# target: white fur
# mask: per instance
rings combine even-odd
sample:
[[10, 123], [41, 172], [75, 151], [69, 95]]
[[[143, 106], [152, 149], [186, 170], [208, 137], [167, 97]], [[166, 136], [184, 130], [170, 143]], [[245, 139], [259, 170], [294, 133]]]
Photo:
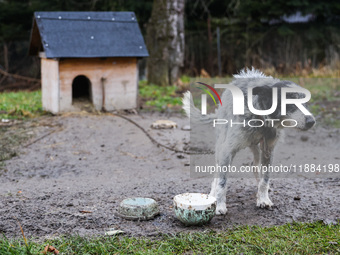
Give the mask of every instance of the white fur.
[[257, 201], [257, 207], [264, 208], [269, 207], [269, 208], [273, 206], [273, 204], [271, 200], [270, 201], [268, 193], [269, 189], [269, 183], [266, 183], [261, 180], [258, 186]]
[[[232, 164], [233, 159], [236, 153], [242, 149], [250, 147], [254, 157], [254, 165], [268, 166], [272, 164], [274, 148], [279, 138], [283, 128], [282, 126], [274, 126], [275, 132], [273, 136], [269, 136], [267, 131], [263, 132], [259, 129], [250, 131], [240, 126], [229, 128], [228, 126], [218, 125], [215, 129], [216, 135], [215, 154], [216, 164], [221, 166], [223, 165], [227, 166]], [[246, 111], [244, 116], [235, 116], [232, 114], [233, 104], [233, 100], [230, 90], [225, 90], [221, 96], [223, 104], [219, 106], [215, 114], [202, 115], [200, 111], [194, 106], [190, 92], [185, 92], [183, 100], [183, 108], [192, 121], [199, 124], [203, 124], [212, 123], [214, 118], [223, 119], [230, 119], [235, 118], [236, 121], [240, 122], [248, 117], [252, 117], [252, 113]], [[250, 87], [272, 86], [281, 80], [265, 75], [260, 71], [253, 69], [244, 69], [238, 74], [234, 76], [233, 84], [245, 92]], [[214, 179], [212, 183], [210, 195], [216, 197], [217, 201], [217, 205], [216, 214], [227, 214], [226, 204], [227, 182], [227, 177], [225, 173], [219, 173]], [[274, 206], [268, 196], [269, 182], [269, 171], [260, 171], [260, 173], [254, 173], [258, 183], [257, 202], [257, 206], [261, 208], [265, 208]], [[296, 127], [303, 130], [310, 128], [306, 125], [307, 121], [315, 121], [313, 116], [309, 116], [305, 117], [299, 110], [287, 116], [285, 119], [293, 118], [298, 120], [299, 126]], [[254, 97], [255, 108], [259, 109], [259, 97]], [[246, 79], [238, 79], [240, 78], [248, 78]]]
[[188, 91], [183, 94], [183, 96], [182, 101], [183, 105], [182, 107], [184, 111], [185, 111], [187, 116], [190, 117], [190, 111], [191, 101], [192, 103], [191, 95], [190, 91]]
[[239, 74], [233, 74], [234, 78], [272, 78], [272, 76], [267, 76], [262, 72], [258, 70], [253, 67], [252, 67], [251, 71], [249, 68], [245, 68], [240, 71]]

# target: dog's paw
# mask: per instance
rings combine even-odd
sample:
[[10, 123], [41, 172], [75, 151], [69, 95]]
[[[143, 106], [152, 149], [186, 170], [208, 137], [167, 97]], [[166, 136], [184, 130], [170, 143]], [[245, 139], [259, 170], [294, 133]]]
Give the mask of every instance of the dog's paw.
[[264, 198], [266, 199], [257, 199], [257, 207], [262, 208], [272, 208], [274, 204], [273, 204], [269, 198]]
[[216, 215], [223, 215], [227, 213], [227, 211], [226, 204], [219, 204], [221, 205], [217, 205], [216, 211]]

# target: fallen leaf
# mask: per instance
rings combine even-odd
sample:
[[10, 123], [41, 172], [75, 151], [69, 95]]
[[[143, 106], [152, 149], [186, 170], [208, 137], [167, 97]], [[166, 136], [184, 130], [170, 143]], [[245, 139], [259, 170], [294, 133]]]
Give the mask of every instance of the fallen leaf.
[[47, 252], [52, 252], [56, 255], [59, 254], [59, 251], [55, 248], [53, 246], [47, 245], [44, 249], [43, 254], [47, 254]]
[[81, 210], [78, 212], [83, 213], [92, 213], [92, 211]]
[[31, 112], [21, 109], [20, 112], [21, 110], [22, 115], [26, 117], [31, 117], [29, 118], [33, 117], [33, 114]]

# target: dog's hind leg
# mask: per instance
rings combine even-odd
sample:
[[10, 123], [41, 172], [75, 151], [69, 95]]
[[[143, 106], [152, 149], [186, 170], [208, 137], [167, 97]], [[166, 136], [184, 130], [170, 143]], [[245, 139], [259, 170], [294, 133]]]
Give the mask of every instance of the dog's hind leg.
[[253, 172], [255, 176], [257, 183], [258, 185], [259, 183], [259, 172], [260, 166], [259, 168], [260, 158], [260, 150], [258, 146], [259, 145], [251, 145], [250, 148], [253, 154], [254, 158], [252, 164], [253, 168]]
[[209, 195], [215, 197], [215, 198], [217, 197], [216, 194], [218, 182], [219, 178], [215, 177], [212, 182], [211, 186], [211, 190]]
[[[262, 170], [261, 177], [260, 181], [258, 185], [257, 202], [257, 206], [261, 208], [269, 208], [273, 206], [273, 204], [269, 197], [268, 193], [269, 189], [269, 173], [268, 168], [266, 172]], [[271, 144], [266, 144], [266, 142], [263, 142], [261, 148], [262, 151], [261, 156], [261, 160], [262, 166], [264, 166], [268, 167], [272, 162], [272, 154], [275, 143], [273, 140]]]

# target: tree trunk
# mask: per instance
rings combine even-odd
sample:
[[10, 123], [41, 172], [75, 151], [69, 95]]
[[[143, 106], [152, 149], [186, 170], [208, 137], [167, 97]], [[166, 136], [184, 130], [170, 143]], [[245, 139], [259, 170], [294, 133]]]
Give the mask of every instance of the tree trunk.
[[8, 47], [6, 42], [5, 41], [3, 46], [4, 56], [4, 63], [5, 71], [7, 72], [9, 71], [9, 67], [8, 54]]
[[212, 47], [212, 43], [213, 39], [212, 39], [211, 22], [211, 18], [209, 15], [207, 19], [207, 24], [208, 40], [208, 44], [207, 61], [207, 66], [206, 64], [207, 69], [206, 69], [210, 75], [214, 75], [213, 68], [213, 64]]
[[184, 10], [185, 0], [154, 0], [152, 14], [148, 26], [146, 40], [150, 56], [147, 60], [147, 74], [148, 82], [162, 86], [166, 85], [170, 85], [174, 83], [178, 80], [180, 67], [183, 66], [184, 56]]

